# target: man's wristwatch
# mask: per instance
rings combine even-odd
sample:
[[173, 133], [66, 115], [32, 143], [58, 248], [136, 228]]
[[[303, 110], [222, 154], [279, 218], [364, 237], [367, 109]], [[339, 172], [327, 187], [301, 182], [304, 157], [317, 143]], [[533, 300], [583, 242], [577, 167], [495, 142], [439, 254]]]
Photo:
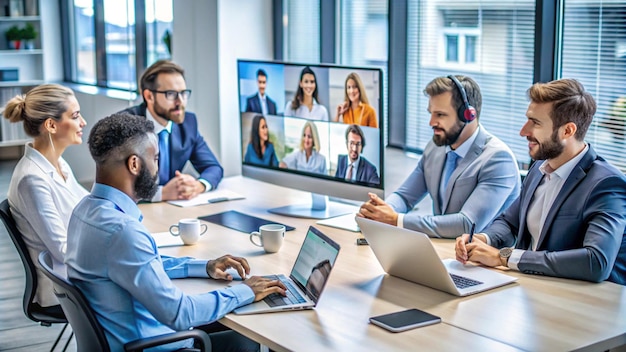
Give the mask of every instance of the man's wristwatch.
[[511, 255], [513, 251], [513, 248], [511, 247], [504, 247], [499, 250], [499, 253], [501, 261], [502, 266], [508, 266], [508, 260]]

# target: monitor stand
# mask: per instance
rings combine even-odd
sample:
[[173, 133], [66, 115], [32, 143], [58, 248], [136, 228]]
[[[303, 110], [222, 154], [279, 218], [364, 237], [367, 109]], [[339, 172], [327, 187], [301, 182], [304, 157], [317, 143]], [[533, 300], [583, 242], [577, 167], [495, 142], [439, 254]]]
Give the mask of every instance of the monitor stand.
[[357, 212], [358, 211], [358, 207], [340, 203], [328, 201], [328, 196], [312, 193], [311, 192], [312, 199], [310, 204], [290, 205], [276, 208], [268, 209], [269, 213], [301, 218], [324, 219]]

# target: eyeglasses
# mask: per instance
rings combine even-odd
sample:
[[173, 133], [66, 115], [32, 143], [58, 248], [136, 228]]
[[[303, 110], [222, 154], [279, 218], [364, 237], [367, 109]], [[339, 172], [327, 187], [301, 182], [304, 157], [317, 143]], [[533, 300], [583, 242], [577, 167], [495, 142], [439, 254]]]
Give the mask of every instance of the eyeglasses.
[[360, 142], [349, 142], [348, 144], [350, 148], [360, 148], [362, 145], [362, 143]]
[[166, 99], [170, 101], [174, 101], [175, 100], [179, 97], [183, 100], [187, 100], [191, 94], [192, 91], [190, 89], [186, 89], [181, 91], [169, 90], [164, 91], [152, 90], [151, 91], [155, 93], [159, 93], [164, 94]]

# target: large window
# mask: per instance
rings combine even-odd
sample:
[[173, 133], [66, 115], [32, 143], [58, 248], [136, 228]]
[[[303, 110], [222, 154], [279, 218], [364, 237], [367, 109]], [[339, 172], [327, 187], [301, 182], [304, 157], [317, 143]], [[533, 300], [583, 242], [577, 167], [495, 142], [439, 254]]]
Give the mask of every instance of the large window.
[[66, 70], [66, 79], [73, 82], [134, 91], [137, 87], [137, 78], [146, 67], [158, 59], [170, 57], [172, 25], [172, 0], [73, 0], [72, 2], [65, 0], [68, 21], [66, 31], [72, 34], [67, 37], [67, 47], [71, 48], [65, 59], [72, 63]]
[[435, 77], [456, 74], [466, 75], [475, 79], [481, 87], [483, 102], [480, 118], [481, 125], [507, 143], [514, 152], [519, 162], [526, 163], [529, 159], [526, 141], [517, 134], [524, 122], [527, 103], [525, 91], [533, 82], [535, 0], [518, 1], [514, 7], [506, 2], [442, 0], [408, 0], [407, 22], [406, 135], [405, 145], [407, 149], [422, 150], [432, 137], [432, 130], [429, 125], [428, 100], [422, 92], [427, 83]]
[[283, 3], [283, 24], [284, 42], [283, 55], [286, 61], [305, 63], [320, 63], [320, 0], [285, 0]]
[[626, 145], [626, 23], [626, 0], [605, 1], [577, 0], [565, 0], [564, 5], [561, 77], [579, 79], [591, 93], [598, 104], [597, 112], [586, 139], [603, 157], [619, 168], [622, 172], [626, 172], [626, 159], [622, 156]]

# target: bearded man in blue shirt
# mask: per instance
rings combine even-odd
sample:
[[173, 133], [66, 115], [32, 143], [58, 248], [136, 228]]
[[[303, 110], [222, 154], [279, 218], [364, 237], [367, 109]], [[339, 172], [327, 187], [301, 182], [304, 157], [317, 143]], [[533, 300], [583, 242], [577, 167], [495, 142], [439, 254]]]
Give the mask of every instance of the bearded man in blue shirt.
[[[150, 233], [141, 222], [142, 215], [136, 203], [140, 200], [152, 198], [157, 188], [158, 162], [158, 143], [152, 122], [141, 117], [124, 113], [118, 113], [98, 121], [92, 129], [88, 141], [90, 152], [96, 163], [96, 182], [91, 193], [76, 206], [69, 222], [66, 261], [68, 278], [82, 291], [95, 313], [113, 351], [123, 350], [124, 344], [133, 340], [184, 330], [214, 322], [237, 307], [259, 300], [274, 292], [284, 294], [286, 288], [277, 281], [258, 277], [249, 277], [243, 284], [197, 295], [187, 295], [172, 283], [171, 278], [198, 277], [232, 280], [232, 276], [224, 271], [233, 267], [243, 278], [251, 271], [246, 259], [227, 255], [211, 261], [189, 258], [177, 258], [161, 256]], [[231, 330], [210, 334], [214, 350], [258, 350], [258, 344]], [[192, 347], [192, 341], [188, 340], [160, 347], [169, 350]]]

